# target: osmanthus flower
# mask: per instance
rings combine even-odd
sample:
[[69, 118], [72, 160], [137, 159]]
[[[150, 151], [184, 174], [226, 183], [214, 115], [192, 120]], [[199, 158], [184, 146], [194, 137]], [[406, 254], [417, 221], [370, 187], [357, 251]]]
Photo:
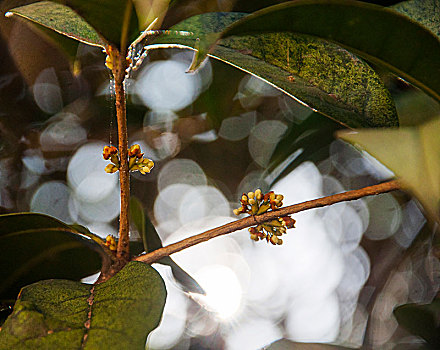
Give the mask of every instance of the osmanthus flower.
[[[272, 211], [278, 209], [283, 205], [282, 200], [284, 199], [283, 195], [274, 193], [273, 191], [263, 194], [259, 188], [254, 192], [243, 193], [243, 194], [240, 200], [241, 206], [233, 211], [236, 216], [245, 213], [252, 215], [260, 215], [270, 210]], [[287, 229], [294, 228], [295, 220], [288, 215], [266, 222], [262, 223], [254, 227], [249, 227], [250, 237], [251, 239], [256, 241], [265, 239], [274, 245], [281, 245], [284, 241], [279, 237], [286, 233]]]
[[[144, 158], [139, 145], [135, 144], [136, 145], [131, 146], [128, 152], [129, 171], [138, 171], [144, 174], [149, 173], [154, 166], [154, 162], [150, 159]], [[103, 158], [106, 160], [110, 160], [112, 164], [108, 164], [104, 170], [108, 173], [114, 173], [120, 169], [120, 162], [119, 153], [116, 147], [112, 146], [105, 146], [103, 150]]]

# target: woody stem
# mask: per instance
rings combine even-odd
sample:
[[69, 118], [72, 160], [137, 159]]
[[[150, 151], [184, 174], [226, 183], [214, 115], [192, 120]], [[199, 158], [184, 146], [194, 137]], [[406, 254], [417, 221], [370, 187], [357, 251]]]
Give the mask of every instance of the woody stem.
[[380, 184], [363, 188], [358, 190], [354, 190], [312, 200], [270, 211], [260, 215], [252, 216], [247, 217], [204, 232], [151, 252], [137, 257], [133, 260], [151, 263], [155, 262], [162, 258], [192, 246], [209, 240], [218, 236], [223, 235], [281, 217], [306, 210], [328, 206], [339, 202], [355, 200], [366, 196], [375, 195], [400, 189], [402, 185], [396, 180]]
[[115, 101], [117, 118], [118, 132], [118, 142], [120, 158], [120, 166], [119, 170], [120, 188], [121, 201], [119, 231], [119, 239], [117, 249], [117, 254], [118, 260], [129, 261], [130, 256], [129, 247], [129, 209], [130, 185], [128, 159], [128, 138], [126, 112], [126, 100], [124, 83], [126, 66], [126, 61], [125, 52], [120, 52], [113, 47], [114, 58], [113, 67], [113, 71], [115, 87]]

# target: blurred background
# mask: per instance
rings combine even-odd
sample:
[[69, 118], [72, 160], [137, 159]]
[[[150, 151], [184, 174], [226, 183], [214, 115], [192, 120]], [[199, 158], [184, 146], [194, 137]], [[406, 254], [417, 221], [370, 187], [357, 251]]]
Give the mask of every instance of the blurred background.
[[[258, 349], [283, 338], [298, 342], [332, 343], [349, 347], [369, 346], [387, 349], [416, 346], [422, 340], [400, 328], [392, 313], [395, 306], [410, 302], [430, 302], [438, 292], [440, 284], [440, 263], [432, 253], [431, 231], [417, 201], [399, 191], [293, 215], [297, 228], [288, 231], [282, 247], [251, 241], [246, 230], [221, 237], [174, 254], [173, 259], [197, 280], [207, 292], [206, 296], [184, 293], [174, 280], [168, 266], [154, 265], [166, 282], [168, 296], [161, 325], [149, 336], [148, 347], [154, 349]], [[333, 137], [333, 133], [341, 127], [260, 80], [212, 58], [195, 74], [185, 73], [194, 54], [187, 49], [153, 49], [127, 82], [129, 144], [138, 143], [147, 157], [154, 159], [155, 167], [150, 175], [131, 174], [131, 193], [141, 200], [165, 245], [235, 220], [232, 210], [238, 206], [241, 194], [258, 188], [284, 194], [286, 205], [379, 183], [393, 177], [392, 173], [370, 156]], [[104, 65], [105, 55], [99, 48], [80, 45], [77, 55], [81, 69], [74, 75], [58, 49], [18, 20], [3, 18], [5, 10], [22, 2], [2, 1], [0, 17], [0, 213], [27, 211], [49, 214], [67, 223], [80, 223], [100, 236], [117, 235], [119, 204], [119, 175], [105, 174], [102, 150], [105, 145], [117, 145], [117, 132], [110, 72]], [[383, 78], [395, 99], [399, 113], [404, 116], [416, 110], [428, 113], [440, 109], [436, 103], [404, 82], [384, 73]], [[251, 11], [281, 1], [219, 1], [188, 1], [179, 13], [171, 13], [166, 20], [177, 22], [179, 18], [206, 11]], [[138, 239], [137, 231], [132, 230], [132, 239]]]

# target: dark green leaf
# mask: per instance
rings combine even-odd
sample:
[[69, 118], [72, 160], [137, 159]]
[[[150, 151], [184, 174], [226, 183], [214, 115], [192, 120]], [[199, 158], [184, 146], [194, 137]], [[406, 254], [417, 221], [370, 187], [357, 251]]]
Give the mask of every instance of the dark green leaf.
[[409, 304], [401, 305], [394, 310], [394, 314], [399, 324], [413, 334], [421, 337], [427, 341], [431, 345], [440, 346], [440, 300], [436, 299], [430, 304], [423, 305]]
[[[135, 40], [139, 33], [143, 28], [138, 24], [138, 20], [132, 0], [52, 0], [50, 1], [44, 1], [14, 9], [10, 11], [66, 35], [79, 40], [83, 40], [88, 43], [102, 46], [104, 42], [116, 45], [118, 47], [124, 46], [126, 48], [131, 42]], [[65, 6], [69, 7], [81, 17], [75, 16], [70, 10], [66, 10]]]
[[408, 1], [404, 1], [392, 6], [392, 9], [405, 15], [415, 21], [424, 26], [431, 31], [435, 35], [440, 38], [440, 9], [439, 5], [438, 0], [410, 0]]
[[8, 12], [30, 21], [41, 29], [41, 27], [50, 30], [46, 32], [54, 32], [85, 43], [91, 45], [104, 47], [104, 43], [97, 32], [75, 12], [70, 8], [55, 2], [41, 1], [13, 9]]
[[329, 147], [331, 143], [335, 139], [334, 133], [342, 127], [335, 122], [316, 113], [311, 113], [307, 118], [298, 123], [292, 123], [289, 129], [277, 145], [272, 155], [269, 169], [271, 172], [271, 186], [293, 170], [304, 161], [312, 161], [317, 163], [329, 157]]
[[[440, 101], [440, 43], [440, 39], [429, 30], [396, 11], [372, 4], [347, 0], [301, 0], [273, 6], [256, 12], [235, 23], [222, 32], [219, 38], [224, 38], [236, 35], [252, 35], [271, 32], [280, 32], [287, 31], [315, 36], [338, 43], [354, 53], [390, 70], [423, 90]], [[437, 16], [433, 21], [438, 22], [438, 11], [431, 15]]]
[[45, 215], [32, 213], [21, 213], [17, 214], [0, 215], [0, 246], [2, 250], [0, 257], [0, 299], [15, 299], [20, 289], [24, 286], [43, 279], [54, 278], [62, 278], [77, 280], [97, 272], [101, 266], [101, 258], [107, 261], [108, 257], [97, 243], [80, 235], [71, 227], [51, 217]]
[[[373, 69], [364, 62], [338, 46], [325, 41], [307, 36], [288, 33], [268, 33], [266, 34], [234, 37], [223, 40], [211, 51], [211, 56], [257, 76], [275, 86], [287, 94], [304, 102], [321, 113], [349, 127], [369, 126], [394, 126], [398, 124], [397, 114], [389, 93]], [[176, 43], [198, 49], [200, 53], [207, 52], [210, 43], [209, 38], [216, 38], [221, 30], [245, 15], [240, 13], [210, 13], [192, 17], [171, 29], [181, 31], [185, 30], [194, 34], [184, 36], [172, 30], [171, 35], [161, 37], [156, 43]]]
[[[133, 196], [130, 197], [130, 214], [131, 220], [136, 229], [142, 237], [144, 243], [145, 251], [150, 252], [162, 248], [162, 242], [154, 226], [149, 218], [147, 213], [144, 209], [140, 200]], [[164, 257], [157, 262], [165, 265], [170, 266], [174, 277], [181, 285], [186, 292], [190, 292], [202, 294], [206, 294], [202, 287], [187, 273], [181, 268], [169, 257]]]
[[69, 61], [72, 71], [76, 73], [79, 67], [76, 66], [77, 60], [77, 54], [79, 43], [79, 41], [70, 38], [34, 21], [30, 20], [24, 19], [24, 16], [15, 16], [13, 17], [26, 23], [30, 28], [44, 39], [52, 44], [59, 49], [60, 53]]
[[159, 274], [147, 264], [132, 261], [116, 275], [105, 283], [94, 285], [88, 285], [66, 280], [50, 280], [38, 282], [23, 289], [14, 307], [14, 311], [4, 324], [0, 333], [0, 349], [144, 349], [147, 336], [160, 322], [166, 298], [166, 291], [164, 283]]

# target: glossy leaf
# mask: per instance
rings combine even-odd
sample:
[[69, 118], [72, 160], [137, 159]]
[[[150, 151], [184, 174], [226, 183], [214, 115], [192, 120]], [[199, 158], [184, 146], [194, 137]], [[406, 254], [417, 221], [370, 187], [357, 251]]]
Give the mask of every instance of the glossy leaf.
[[[397, 114], [389, 93], [373, 69], [364, 62], [338, 46], [325, 41], [307, 36], [288, 33], [267, 33], [267, 34], [233, 37], [222, 41], [211, 51], [211, 56], [257, 76], [291, 96], [304, 102], [321, 113], [347, 126], [353, 127], [368, 126], [394, 126], [398, 124]], [[172, 28], [171, 35], [158, 39], [155, 43], [175, 43], [197, 49], [205, 53], [210, 43], [209, 38], [216, 38], [219, 32], [245, 15], [240, 13], [210, 13], [192, 17]], [[192, 35], [182, 35], [182, 31], [188, 31]]]
[[21, 213], [17, 214], [0, 215], [0, 245], [1, 249], [0, 260], [0, 299], [15, 299], [20, 289], [24, 286], [43, 279], [54, 278], [61, 278], [77, 280], [97, 272], [101, 266], [101, 259], [105, 259], [106, 263], [109, 258], [97, 243], [77, 233], [75, 229], [51, 217], [45, 215], [32, 213]]
[[30, 21], [36, 26], [45, 28], [68, 37], [91, 45], [104, 47], [104, 43], [97, 32], [74, 11], [70, 8], [55, 2], [45, 1], [37, 2], [10, 10], [9, 13], [19, 17]]
[[50, 280], [42, 281], [23, 288], [14, 307], [14, 311], [4, 324], [0, 333], [0, 349], [144, 349], [147, 336], [160, 322], [166, 298], [166, 291], [164, 283], [159, 274], [147, 264], [132, 261], [110, 280], [98, 285], [88, 285], [66, 280]]
[[430, 304], [421, 305], [415, 304], [407, 304], [399, 306], [394, 310], [394, 314], [399, 324], [413, 334], [419, 336], [425, 340], [435, 348], [440, 346], [440, 300], [436, 299]]
[[[126, 48], [139, 34], [144, 28], [140, 27], [138, 21], [132, 0], [50, 0], [28, 5], [10, 10], [11, 12], [15, 13], [63, 34], [79, 40], [83, 40], [88, 43], [101, 46], [106, 42], [121, 47], [121, 45]], [[61, 9], [66, 6], [76, 13], [81, 17], [73, 15], [71, 10]], [[50, 17], [46, 14], [50, 12]]]
[[[434, 73], [440, 71], [440, 39], [423, 26], [396, 11], [372, 4], [348, 0], [299, 0], [273, 6], [256, 12], [231, 25], [216, 37], [205, 38], [201, 48], [210, 47], [218, 39], [233, 36], [243, 36], [286, 31], [310, 35], [332, 41], [346, 48], [350, 51], [374, 63], [392, 71], [423, 90], [440, 101], [440, 74]], [[199, 63], [203, 58], [203, 54], [198, 59]], [[438, 12], [433, 15], [438, 16]]]
[[[143, 239], [145, 251], [149, 253], [162, 247], [162, 242], [154, 226], [151, 222], [139, 199], [131, 195], [130, 202], [130, 216], [133, 224]], [[164, 265], [170, 266], [174, 277], [180, 284], [185, 291], [194, 293], [205, 294], [205, 292], [195, 280], [169, 257], [164, 257], [157, 262]]]
[[436, 118], [416, 127], [403, 127], [398, 129], [362, 130], [355, 132], [342, 131], [338, 135], [343, 139], [365, 150], [394, 172], [406, 188], [416, 196], [424, 207], [428, 215], [434, 220], [440, 223], [440, 118]]

